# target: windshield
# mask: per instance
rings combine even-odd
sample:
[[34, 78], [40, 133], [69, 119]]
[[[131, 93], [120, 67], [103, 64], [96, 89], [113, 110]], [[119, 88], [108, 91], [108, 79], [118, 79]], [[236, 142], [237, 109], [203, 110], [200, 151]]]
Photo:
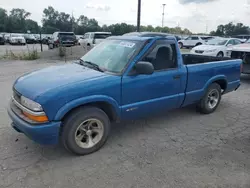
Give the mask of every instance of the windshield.
[[219, 39], [215, 40], [210, 40], [205, 44], [212, 45], [225, 45], [226, 44], [228, 40], [222, 40], [224, 39], [218, 40]]
[[202, 40], [212, 40], [214, 38], [212, 37], [201, 37]]
[[111, 36], [111, 34], [99, 33], [95, 33], [94, 38], [97, 39], [106, 39], [106, 38]]
[[76, 35], [75, 37], [74, 33], [59, 33], [58, 37], [62, 40], [71, 40], [69, 39], [74, 40], [76, 39]]
[[141, 47], [143, 44], [143, 42], [139, 41], [116, 40], [115, 40], [106, 40], [106, 41], [98, 45], [81, 58], [81, 60], [88, 62], [91, 62], [97, 65], [104, 70], [111, 72], [120, 73], [121, 73], [124, 68], [129, 61]]

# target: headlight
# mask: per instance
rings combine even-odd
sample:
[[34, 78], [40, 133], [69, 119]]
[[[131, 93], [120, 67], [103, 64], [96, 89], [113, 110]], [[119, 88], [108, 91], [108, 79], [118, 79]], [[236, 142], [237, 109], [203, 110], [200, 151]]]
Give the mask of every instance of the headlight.
[[21, 96], [21, 104], [25, 107], [31, 110], [36, 112], [40, 112], [43, 111], [42, 106], [39, 104], [23, 96]]
[[204, 51], [208, 53], [214, 52], [217, 50], [215, 49], [211, 50], [210, 50]]

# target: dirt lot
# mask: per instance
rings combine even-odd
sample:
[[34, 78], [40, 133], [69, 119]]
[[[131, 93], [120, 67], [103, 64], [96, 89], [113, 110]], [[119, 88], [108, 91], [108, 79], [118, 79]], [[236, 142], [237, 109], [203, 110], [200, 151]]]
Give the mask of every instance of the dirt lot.
[[168, 112], [161, 116], [113, 125], [109, 140], [101, 150], [88, 156], [78, 157], [70, 155], [58, 146], [52, 147], [39, 146], [21, 134], [17, 133], [9, 126], [10, 122], [5, 109], [12, 93], [11, 89], [13, 81], [19, 76], [25, 72], [51, 65], [47, 63], [33, 62], [1, 62], [0, 77], [0, 151], [0, 187], [17, 188], [25, 187], [30, 188], [42, 188], [46, 187], [55, 188], [87, 187], [92, 188], [134, 188], [138, 187], [157, 188], [238, 188], [250, 188], [250, 182], [250, 107], [250, 76], [242, 76], [242, 87], [236, 92], [223, 96], [221, 104], [216, 112], [210, 115], [200, 115], [191, 107]]

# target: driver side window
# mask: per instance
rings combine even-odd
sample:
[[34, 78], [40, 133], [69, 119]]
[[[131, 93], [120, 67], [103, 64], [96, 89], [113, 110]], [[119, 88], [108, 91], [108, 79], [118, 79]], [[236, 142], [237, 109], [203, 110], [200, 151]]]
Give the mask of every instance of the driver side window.
[[234, 45], [234, 40], [229, 40], [227, 44], [227, 46], [230, 45]]
[[177, 57], [175, 45], [174, 43], [170, 44], [172, 43], [167, 44], [166, 42], [168, 41], [160, 40], [158, 41], [157, 41], [153, 48], [150, 51], [142, 60], [142, 61], [146, 61], [152, 63], [155, 71], [159, 71], [168, 69], [177, 68]]

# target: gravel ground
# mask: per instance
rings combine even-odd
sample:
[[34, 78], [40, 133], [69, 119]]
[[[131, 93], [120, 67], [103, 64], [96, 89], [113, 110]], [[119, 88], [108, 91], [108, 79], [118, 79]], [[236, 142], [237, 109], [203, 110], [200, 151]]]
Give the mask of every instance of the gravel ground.
[[221, 104], [215, 113], [208, 115], [201, 115], [195, 112], [193, 107], [181, 109], [165, 113], [161, 116], [113, 125], [110, 137], [105, 146], [97, 152], [87, 156], [77, 157], [69, 154], [58, 146], [48, 147], [37, 145], [21, 134], [17, 133], [9, 126], [10, 122], [5, 109], [11, 94], [12, 83], [17, 77], [26, 72], [52, 65], [48, 63], [15, 61], [17, 62], [1, 62], [0, 77], [0, 144], [0, 187], [17, 188], [42, 188], [46, 187], [55, 188], [85, 187], [94, 188], [134, 188], [138, 187], [159, 188], [246, 188], [250, 188], [250, 130], [249, 126], [250, 102], [250, 76], [242, 76], [242, 87], [236, 92], [223, 96]]

